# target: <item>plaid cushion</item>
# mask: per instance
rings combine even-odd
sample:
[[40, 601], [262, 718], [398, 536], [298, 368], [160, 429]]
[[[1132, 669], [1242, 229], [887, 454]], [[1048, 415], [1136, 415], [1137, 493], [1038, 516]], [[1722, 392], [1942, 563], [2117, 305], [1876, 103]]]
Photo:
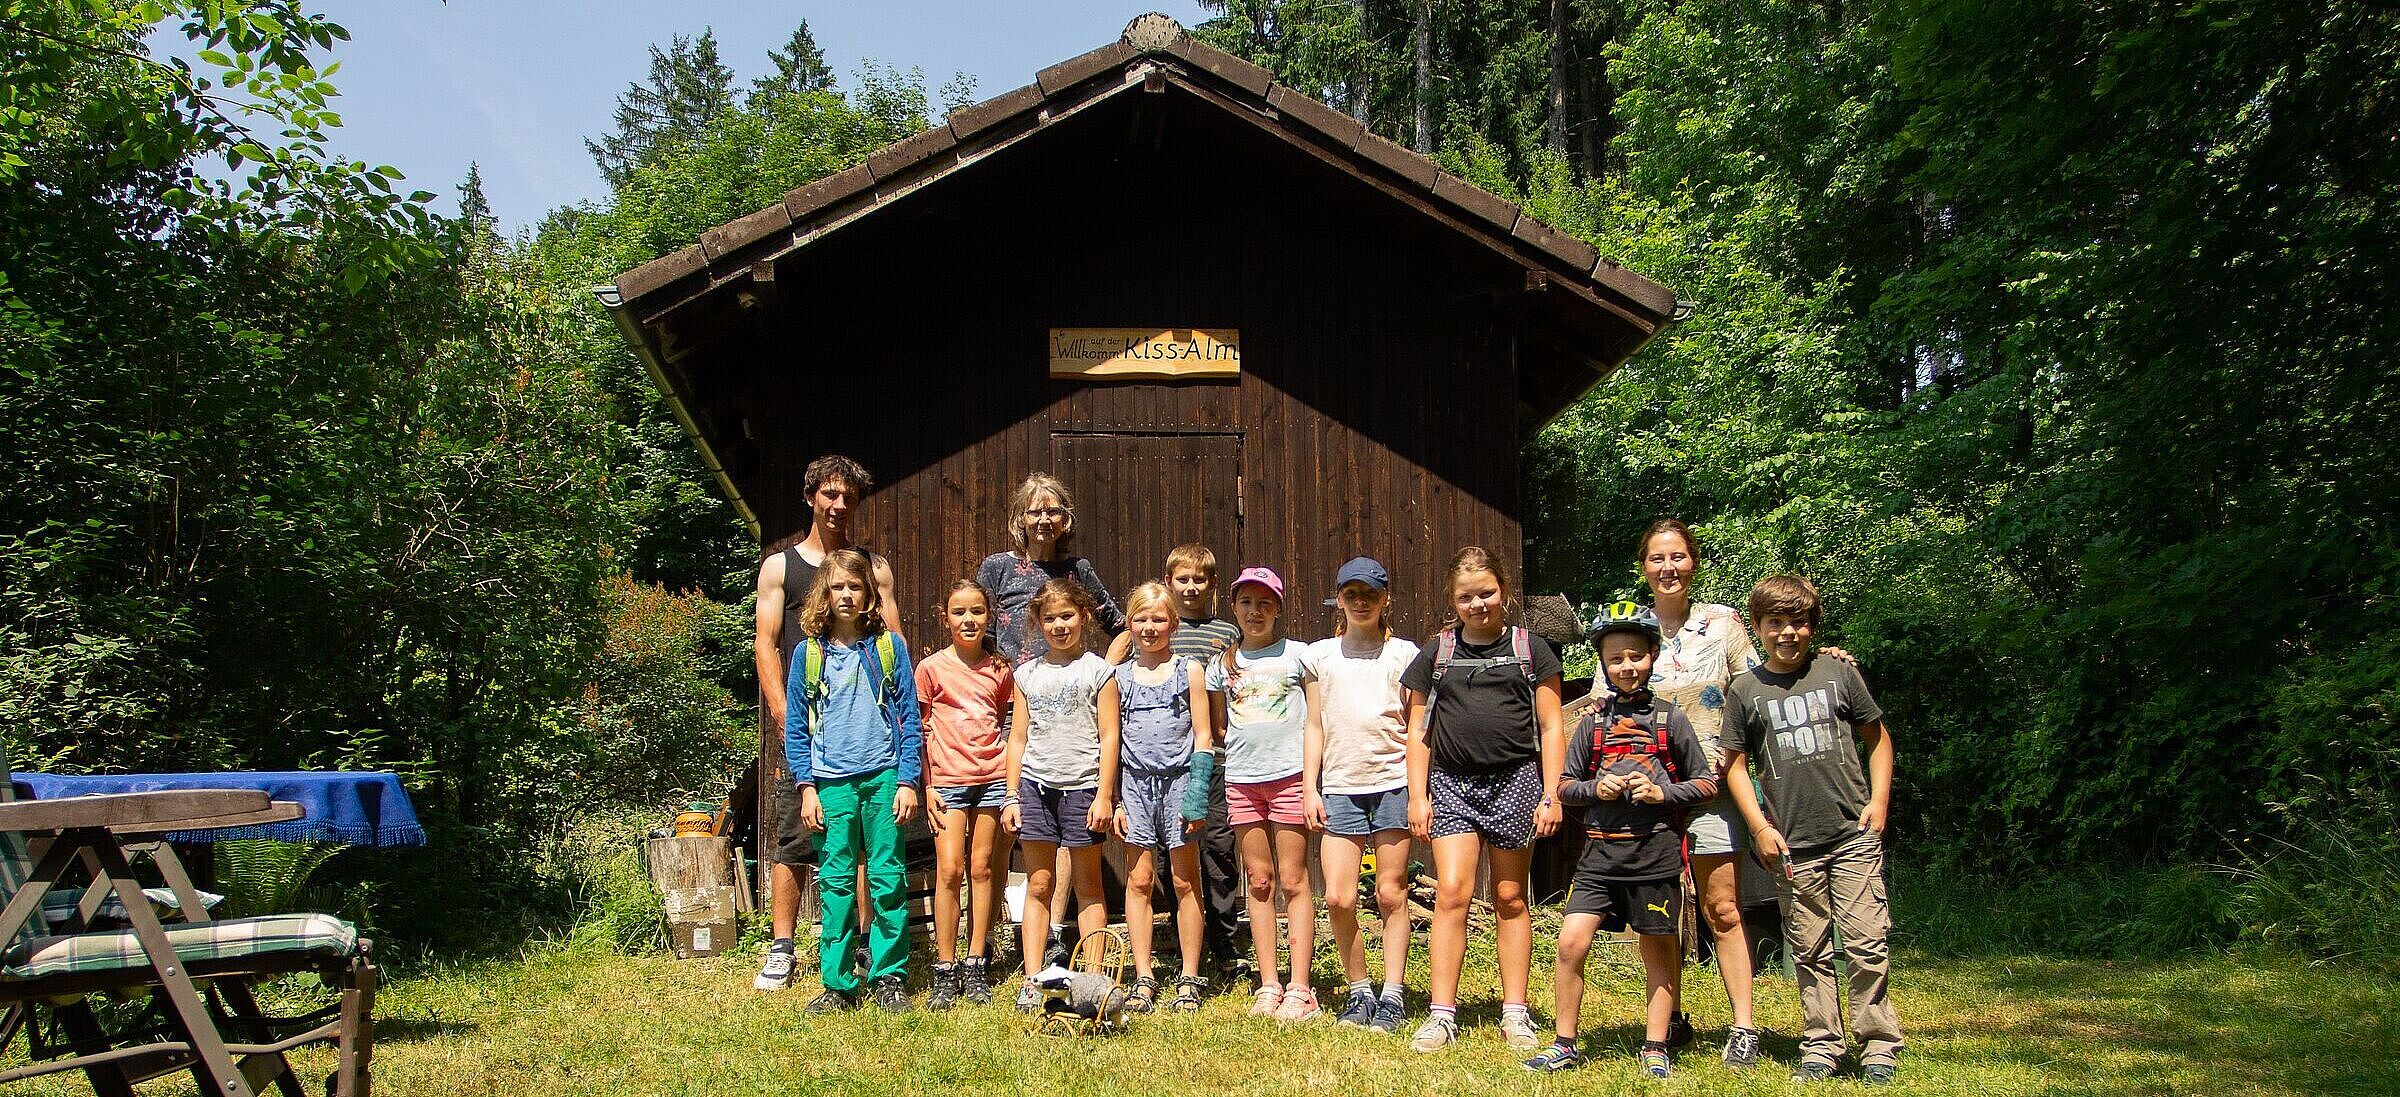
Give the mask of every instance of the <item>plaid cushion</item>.
[[[43, 894], [42, 905], [43, 916], [52, 926], [61, 926], [72, 921], [86, 892], [84, 888], [54, 887]], [[163, 886], [142, 889], [154, 913], [163, 919], [180, 918], [180, 908], [172, 890]], [[126, 917], [123, 903], [112, 891], [103, 898], [96, 913], [98, 920], [121, 921]], [[198, 890], [197, 895], [205, 909], [213, 909], [224, 900], [224, 895]]]
[[[170, 945], [186, 963], [288, 952], [312, 952], [329, 956], [348, 956], [356, 950], [357, 934], [353, 925], [328, 915], [311, 913], [256, 917], [168, 927], [166, 933]], [[30, 946], [18, 945], [0, 953], [0, 977], [27, 979], [66, 974], [144, 968], [150, 964], [134, 932], [128, 930], [38, 938]]]

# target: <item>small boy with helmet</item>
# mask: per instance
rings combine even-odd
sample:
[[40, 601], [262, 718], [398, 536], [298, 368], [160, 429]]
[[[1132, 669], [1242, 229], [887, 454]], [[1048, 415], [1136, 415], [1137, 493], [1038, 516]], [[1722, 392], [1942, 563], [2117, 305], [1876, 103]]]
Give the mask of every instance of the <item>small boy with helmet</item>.
[[1556, 796], [1569, 808], [1581, 807], [1586, 840], [1569, 893], [1556, 954], [1556, 1041], [1524, 1066], [1543, 1072], [1569, 1069], [1582, 1061], [1576, 1045], [1586, 956], [1597, 931], [1631, 928], [1639, 935], [1647, 986], [1646, 1030], [1638, 1061], [1645, 1075], [1665, 1078], [1671, 1071], [1666, 1041], [1682, 962], [1679, 940], [1685, 810], [1716, 795], [1718, 777], [1688, 718], [1676, 705], [1654, 696], [1648, 686], [1662, 634], [1652, 610], [1629, 601], [1609, 605], [1591, 625], [1590, 636], [1614, 695], [1585, 714], [1568, 740], [1564, 772], [1555, 776]]

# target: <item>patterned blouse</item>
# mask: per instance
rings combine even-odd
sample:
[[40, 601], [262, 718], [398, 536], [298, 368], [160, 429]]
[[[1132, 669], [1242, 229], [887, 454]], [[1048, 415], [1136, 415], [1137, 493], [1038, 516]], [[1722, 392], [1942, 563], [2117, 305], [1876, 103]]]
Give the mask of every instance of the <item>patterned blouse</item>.
[[1689, 716], [1696, 734], [1716, 762], [1721, 765], [1725, 753], [1720, 738], [1726, 687], [1733, 677], [1760, 663], [1754, 644], [1737, 611], [1722, 604], [1694, 603], [1682, 628], [1664, 640], [1650, 683], [1654, 692], [1678, 705]]

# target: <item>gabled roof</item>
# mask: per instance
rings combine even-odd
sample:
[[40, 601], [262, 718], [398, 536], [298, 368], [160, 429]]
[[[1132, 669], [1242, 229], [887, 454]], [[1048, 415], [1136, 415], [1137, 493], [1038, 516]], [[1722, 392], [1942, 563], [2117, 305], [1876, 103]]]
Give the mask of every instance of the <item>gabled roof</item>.
[[684, 403], [674, 327], [678, 317], [720, 307], [728, 298], [771, 291], [775, 267], [843, 228], [907, 200], [913, 192], [999, 154], [1070, 116], [1128, 92], [1178, 90], [1217, 107], [1321, 163], [1331, 166], [1523, 268], [1529, 306], [1520, 313], [1521, 423], [1538, 430], [1683, 313], [1674, 293], [1604, 257], [1586, 242], [1548, 226], [1509, 201], [1442, 170], [1435, 161], [1370, 132], [1354, 118], [1274, 81], [1266, 69], [1191, 38], [1174, 19], [1155, 13], [1133, 19], [1117, 41], [1041, 70], [1031, 84], [952, 112], [943, 123], [874, 151], [863, 163], [792, 190], [782, 201], [707, 231], [696, 244], [620, 274], [613, 287], [598, 288], [737, 506], [749, 513]]

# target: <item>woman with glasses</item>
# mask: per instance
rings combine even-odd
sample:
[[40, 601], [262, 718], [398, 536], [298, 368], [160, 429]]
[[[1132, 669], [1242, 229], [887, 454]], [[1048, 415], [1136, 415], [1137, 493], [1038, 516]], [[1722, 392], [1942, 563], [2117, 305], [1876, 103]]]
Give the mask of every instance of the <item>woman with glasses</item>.
[[1108, 655], [1112, 663], [1122, 660], [1126, 623], [1122, 610], [1088, 560], [1072, 553], [1074, 508], [1071, 493], [1063, 483], [1047, 472], [1034, 472], [1015, 490], [1008, 530], [1017, 548], [991, 554], [980, 563], [975, 578], [993, 596], [995, 616], [993, 638], [1012, 664], [1026, 658], [1030, 600], [1051, 579], [1073, 579], [1091, 595], [1097, 607], [1096, 622], [1112, 642]]

